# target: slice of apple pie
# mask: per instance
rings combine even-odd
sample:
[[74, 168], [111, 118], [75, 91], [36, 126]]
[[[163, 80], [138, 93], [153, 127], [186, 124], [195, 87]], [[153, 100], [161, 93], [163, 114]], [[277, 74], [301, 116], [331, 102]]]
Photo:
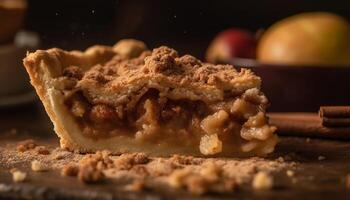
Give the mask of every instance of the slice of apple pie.
[[277, 137], [274, 133], [276, 128], [268, 124], [265, 112], [268, 100], [260, 90], [261, 79], [245, 68], [238, 71], [229, 65], [216, 65], [204, 63], [189, 55], [179, 56], [175, 50], [164, 46], [148, 51], [142, 42], [133, 40], [122, 40], [113, 47], [101, 46], [95, 46], [88, 49], [84, 52], [76, 51], [65, 51], [56, 48], [45, 51], [41, 50], [28, 54], [24, 60], [24, 64], [30, 76], [31, 81], [55, 127], [55, 132], [60, 136], [61, 147], [80, 152], [90, 152], [107, 149], [115, 153], [134, 152], [143, 152], [153, 155], [167, 156], [171, 154], [233, 156], [265, 155], [272, 152], [277, 142]]

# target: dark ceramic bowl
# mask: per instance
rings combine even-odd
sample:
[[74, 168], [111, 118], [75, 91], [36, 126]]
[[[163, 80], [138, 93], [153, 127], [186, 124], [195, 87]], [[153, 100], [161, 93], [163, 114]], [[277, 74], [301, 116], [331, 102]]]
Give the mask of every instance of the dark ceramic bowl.
[[229, 62], [237, 68], [249, 68], [262, 78], [262, 89], [270, 101], [269, 111], [287, 112], [285, 111], [295, 112], [318, 111], [319, 107], [325, 105], [350, 105], [350, 67], [342, 66], [296, 66], [276, 65], [262, 64], [250, 59], [235, 59]]

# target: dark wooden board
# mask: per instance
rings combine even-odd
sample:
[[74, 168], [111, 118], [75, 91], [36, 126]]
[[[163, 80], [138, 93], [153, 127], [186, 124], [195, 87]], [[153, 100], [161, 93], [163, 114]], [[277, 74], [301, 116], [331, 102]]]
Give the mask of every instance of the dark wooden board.
[[[249, 187], [244, 187], [234, 193], [222, 195], [216, 194], [208, 194], [201, 196], [195, 196], [182, 191], [168, 190], [160, 188], [158, 190], [137, 192], [126, 192], [118, 189], [118, 184], [105, 182], [100, 184], [90, 185], [86, 185], [73, 178], [61, 177], [57, 171], [51, 171], [44, 173], [36, 173], [28, 170], [29, 163], [21, 163], [17, 166], [7, 166], [6, 163], [0, 163], [0, 198], [5, 199], [348, 199], [350, 194], [350, 189], [345, 188], [345, 177], [350, 171], [350, 142], [344, 141], [298, 138], [294, 137], [282, 137], [275, 152], [271, 157], [275, 157], [293, 154], [293, 160], [299, 163], [295, 171], [297, 183], [293, 183], [290, 178], [285, 175], [285, 171], [278, 172], [275, 176], [275, 185], [274, 189], [267, 191], [254, 191]], [[40, 142], [58, 146], [58, 141], [52, 130], [51, 124], [44, 113], [36, 107], [31, 107], [8, 111], [2, 110], [0, 114], [0, 132], [8, 132], [11, 128], [15, 128], [22, 134], [13, 136], [6, 134], [0, 135], [0, 146], [17, 142], [24, 137], [34, 137], [39, 138]], [[24, 170], [30, 174], [30, 181], [22, 183], [13, 183], [11, 175], [8, 171], [10, 167], [16, 167]], [[318, 156], [324, 156], [325, 160], [319, 160]], [[23, 131], [27, 133], [22, 135]]]

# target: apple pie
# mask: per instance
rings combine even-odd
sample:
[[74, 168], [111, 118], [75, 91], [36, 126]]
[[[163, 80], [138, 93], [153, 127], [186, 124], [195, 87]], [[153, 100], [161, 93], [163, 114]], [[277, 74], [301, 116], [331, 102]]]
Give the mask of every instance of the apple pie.
[[276, 128], [269, 125], [265, 112], [269, 101], [260, 90], [261, 79], [245, 68], [238, 71], [231, 65], [215, 65], [203, 62], [190, 55], [179, 56], [177, 51], [166, 46], [162, 46], [149, 51], [144, 43], [134, 40], [122, 40], [112, 47], [106, 46], [93, 46], [84, 52], [76, 51], [66, 51], [56, 48], [29, 53], [24, 60], [24, 64], [34, 86], [54, 126], [55, 131], [60, 138], [61, 147], [78, 152], [93, 152], [106, 149], [114, 153], [137, 152], [143, 152], [150, 155], [165, 156], [173, 154], [179, 154], [199, 156], [238, 156], [265, 155], [273, 151], [277, 141], [277, 137], [274, 133]]

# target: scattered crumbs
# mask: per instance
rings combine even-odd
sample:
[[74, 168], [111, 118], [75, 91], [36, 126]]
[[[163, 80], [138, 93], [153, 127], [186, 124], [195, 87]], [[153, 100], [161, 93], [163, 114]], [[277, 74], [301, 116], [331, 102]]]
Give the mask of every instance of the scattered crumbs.
[[46, 155], [50, 154], [50, 151], [44, 146], [36, 146], [35, 149], [36, 153], [39, 154]]
[[149, 159], [145, 154], [141, 153], [133, 153], [129, 154], [123, 154], [120, 156], [115, 160], [114, 161], [114, 166], [119, 169], [122, 170], [124, 169], [125, 170], [131, 169], [134, 165], [141, 164], [145, 164], [149, 162]]
[[113, 166], [113, 162], [110, 157], [110, 152], [108, 151], [98, 151], [94, 154], [88, 154], [83, 157], [80, 161], [79, 163], [79, 167], [77, 176], [79, 180], [85, 183], [95, 183], [101, 181], [105, 178], [103, 171], [104, 170]]
[[268, 190], [272, 188], [273, 186], [273, 177], [267, 173], [262, 171], [260, 171], [255, 175], [253, 179], [252, 184], [253, 189], [258, 190]]
[[132, 182], [133, 183], [127, 184], [124, 188], [124, 190], [129, 191], [141, 191], [145, 189], [146, 187], [145, 181], [141, 180], [136, 180]]
[[318, 160], [321, 160], [319, 161], [324, 160], [327, 158], [323, 156], [318, 156]]
[[168, 183], [171, 187], [176, 188], [183, 188], [187, 190], [187, 191], [191, 193], [200, 195], [209, 192], [214, 192], [223, 193], [230, 192], [234, 191], [237, 187], [237, 183], [234, 179], [223, 176], [223, 170], [221, 165], [215, 164], [211, 162], [207, 162], [207, 163], [203, 165], [199, 170], [192, 170], [188, 168], [178, 169], [173, 171], [168, 177]]
[[48, 167], [43, 163], [37, 160], [33, 160], [31, 163], [31, 169], [36, 172], [43, 172], [48, 170]]
[[92, 165], [84, 165], [80, 167], [79, 168], [78, 175], [77, 175], [79, 180], [82, 182], [87, 183], [95, 183], [100, 181], [103, 180], [104, 176], [103, 172], [100, 170], [99, 170]]
[[[83, 182], [89, 184], [104, 181], [104, 180], [123, 183], [127, 185], [126, 189], [135, 191], [163, 187], [177, 188], [198, 195], [209, 193], [232, 193], [243, 184], [250, 184], [255, 174], [260, 171], [264, 171], [268, 175], [284, 169], [290, 169], [297, 163], [291, 162], [286, 162], [284, 158], [280, 158], [273, 160], [264, 158], [254, 157], [243, 159], [229, 158], [231, 159], [219, 158], [203, 158], [179, 155], [174, 155], [170, 158], [158, 157], [150, 157], [141, 153], [129, 153], [118, 155], [113, 155], [108, 151], [100, 151], [90, 154], [81, 154], [70, 152], [55, 146], [37, 146], [34, 140], [27, 140], [17, 144], [12, 144], [0, 150], [0, 162], [5, 163], [9, 169], [22, 163], [32, 163], [33, 171], [37, 170], [42, 171], [41, 163], [50, 170], [55, 170], [60, 173], [63, 177], [70, 176], [74, 177]], [[48, 155], [38, 153], [38, 150], [47, 149], [50, 154]], [[18, 152], [17, 147], [21, 144], [25, 151]]]
[[68, 152], [64, 152], [66, 151], [62, 152], [58, 152], [54, 154], [53, 159], [58, 160], [64, 159], [65, 158], [69, 155], [71, 154]]
[[77, 176], [79, 171], [79, 169], [77, 165], [73, 164], [68, 164], [64, 166], [61, 171], [61, 175], [64, 176]]
[[21, 141], [17, 144], [17, 149], [19, 152], [23, 152], [33, 149], [37, 146], [36, 142], [32, 139], [29, 139]]
[[287, 170], [286, 173], [288, 177], [293, 177], [295, 175], [294, 171], [290, 170]]
[[12, 177], [14, 182], [24, 182], [27, 176], [28, 175], [24, 172], [17, 170], [16, 170], [12, 172]]

